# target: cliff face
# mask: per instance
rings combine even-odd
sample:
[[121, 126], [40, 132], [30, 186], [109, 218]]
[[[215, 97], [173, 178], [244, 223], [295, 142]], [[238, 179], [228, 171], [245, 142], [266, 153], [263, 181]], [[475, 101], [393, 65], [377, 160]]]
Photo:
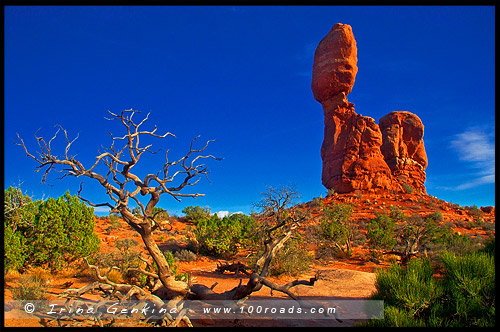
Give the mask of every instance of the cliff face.
[[393, 112], [381, 118], [378, 126], [373, 118], [359, 115], [354, 111], [354, 104], [347, 101], [347, 96], [352, 90], [357, 72], [357, 51], [356, 42], [350, 26], [338, 23], [334, 25], [330, 32], [321, 40], [315, 52], [311, 87], [314, 97], [323, 107], [325, 128], [321, 154], [323, 163], [322, 182], [327, 189], [333, 189], [339, 193], [351, 192], [355, 190], [372, 191], [386, 190], [401, 191], [404, 182], [420, 192], [425, 193], [425, 169], [427, 165], [427, 159], [423, 142], [423, 124], [417, 116], [409, 112]]

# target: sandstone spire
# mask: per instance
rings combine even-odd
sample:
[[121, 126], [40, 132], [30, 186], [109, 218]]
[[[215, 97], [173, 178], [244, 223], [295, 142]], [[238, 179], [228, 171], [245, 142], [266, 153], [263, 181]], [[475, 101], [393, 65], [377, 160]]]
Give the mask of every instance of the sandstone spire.
[[350, 26], [338, 23], [331, 30], [320, 42], [315, 52], [311, 87], [314, 97], [323, 107], [325, 128], [321, 154], [323, 163], [322, 182], [325, 187], [340, 193], [346, 193], [355, 190], [402, 190], [401, 184], [406, 183], [425, 194], [425, 171], [427, 160], [423, 143], [423, 125], [417, 116], [408, 112], [392, 112], [380, 120], [381, 126], [377, 125], [373, 118], [359, 115], [354, 111], [354, 104], [347, 101], [347, 96], [353, 88], [357, 71], [357, 51], [356, 42]]

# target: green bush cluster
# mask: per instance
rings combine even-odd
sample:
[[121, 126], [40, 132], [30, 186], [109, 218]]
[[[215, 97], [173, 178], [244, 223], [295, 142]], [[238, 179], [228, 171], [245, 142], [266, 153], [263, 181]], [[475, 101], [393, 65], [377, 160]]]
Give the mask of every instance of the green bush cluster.
[[255, 223], [252, 217], [242, 214], [234, 214], [220, 218], [215, 214], [208, 218], [202, 214], [200, 218], [191, 220], [195, 223], [194, 233], [199, 246], [199, 250], [205, 253], [218, 256], [228, 256], [233, 255], [238, 252], [238, 245], [245, 245], [255, 227]]
[[398, 253], [401, 257], [402, 265], [416, 254], [431, 251], [436, 252], [451, 248], [456, 245], [459, 246], [462, 239], [457, 238], [449, 228], [438, 226], [443, 220], [442, 212], [436, 211], [424, 217], [415, 214], [408, 218], [398, 207], [390, 206], [390, 211], [389, 215], [383, 214], [370, 221], [367, 228], [368, 247], [377, 250], [380, 255], [383, 251], [387, 252]]
[[434, 271], [428, 258], [412, 259], [406, 267], [393, 264], [386, 270], [377, 271], [376, 286], [377, 291], [371, 299], [384, 300], [384, 318], [371, 320], [363, 325], [374, 327], [388, 326], [395, 327], [410, 327], [417, 326], [440, 327], [460, 327], [495, 326], [495, 264], [491, 249], [494, 245], [494, 239], [492, 244], [488, 244], [487, 250], [471, 252], [460, 256], [450, 252], [443, 252], [440, 256], [444, 269], [441, 277], [436, 277]]
[[345, 203], [340, 203], [324, 209], [323, 218], [320, 223], [320, 236], [348, 256], [352, 255], [352, 249], [355, 232], [355, 225], [351, 218], [353, 210], [353, 206]]
[[88, 207], [75, 196], [70, 196], [69, 191], [57, 199], [51, 198], [44, 201], [33, 201], [17, 188], [11, 187], [4, 191], [4, 202], [5, 210], [4, 214], [5, 248], [4, 258], [6, 270], [13, 269], [24, 269], [30, 266], [41, 266], [46, 264], [53, 268], [60, 268], [65, 263], [90, 255], [98, 250], [99, 240], [94, 231], [95, 223], [93, 208]]
[[211, 215], [211, 210], [208, 208], [203, 208], [199, 206], [187, 206], [189, 207], [185, 207], [182, 211], [185, 215], [185, 220], [189, 222], [191, 222], [195, 224], [199, 221], [202, 220], [210, 219], [212, 214]]

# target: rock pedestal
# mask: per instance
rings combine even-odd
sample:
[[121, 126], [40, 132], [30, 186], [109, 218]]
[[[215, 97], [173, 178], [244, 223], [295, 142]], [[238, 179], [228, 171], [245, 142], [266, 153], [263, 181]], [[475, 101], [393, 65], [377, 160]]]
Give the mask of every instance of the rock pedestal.
[[425, 193], [425, 169], [427, 165], [427, 159], [423, 142], [423, 124], [417, 116], [409, 112], [393, 112], [380, 119], [380, 127], [373, 118], [359, 115], [354, 111], [354, 104], [347, 101], [347, 96], [352, 90], [357, 72], [357, 49], [351, 26], [339, 23], [334, 25], [330, 32], [321, 40], [315, 52], [311, 86], [314, 97], [323, 107], [325, 128], [321, 154], [323, 164], [322, 175], [322, 183], [328, 189], [333, 189], [339, 193], [347, 193], [355, 190], [372, 191], [388, 190], [401, 191], [404, 183], [409, 184], [419, 192]]

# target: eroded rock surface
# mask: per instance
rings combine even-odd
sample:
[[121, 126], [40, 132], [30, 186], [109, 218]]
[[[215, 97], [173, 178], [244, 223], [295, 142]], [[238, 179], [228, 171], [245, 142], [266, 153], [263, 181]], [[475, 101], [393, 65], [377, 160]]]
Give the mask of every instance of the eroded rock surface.
[[393, 112], [380, 119], [380, 127], [373, 118], [357, 114], [354, 109], [354, 104], [347, 101], [347, 96], [353, 88], [357, 71], [357, 48], [352, 29], [349, 25], [337, 23], [320, 42], [315, 52], [311, 87], [314, 97], [323, 107], [325, 128], [321, 154], [323, 164], [322, 182], [325, 187], [340, 193], [346, 193], [357, 189], [366, 191], [379, 190], [401, 191], [405, 182], [421, 193], [425, 193], [425, 171], [427, 160], [423, 140], [423, 124], [417, 116], [409, 112]]
[[406, 182], [419, 191], [425, 193], [425, 172], [428, 162], [423, 140], [424, 131], [424, 127], [419, 117], [412, 113], [403, 111], [396, 111], [390, 113], [379, 120], [380, 129], [382, 133], [383, 143], [381, 147], [382, 153], [387, 164], [390, 168], [394, 176], [402, 183]]

